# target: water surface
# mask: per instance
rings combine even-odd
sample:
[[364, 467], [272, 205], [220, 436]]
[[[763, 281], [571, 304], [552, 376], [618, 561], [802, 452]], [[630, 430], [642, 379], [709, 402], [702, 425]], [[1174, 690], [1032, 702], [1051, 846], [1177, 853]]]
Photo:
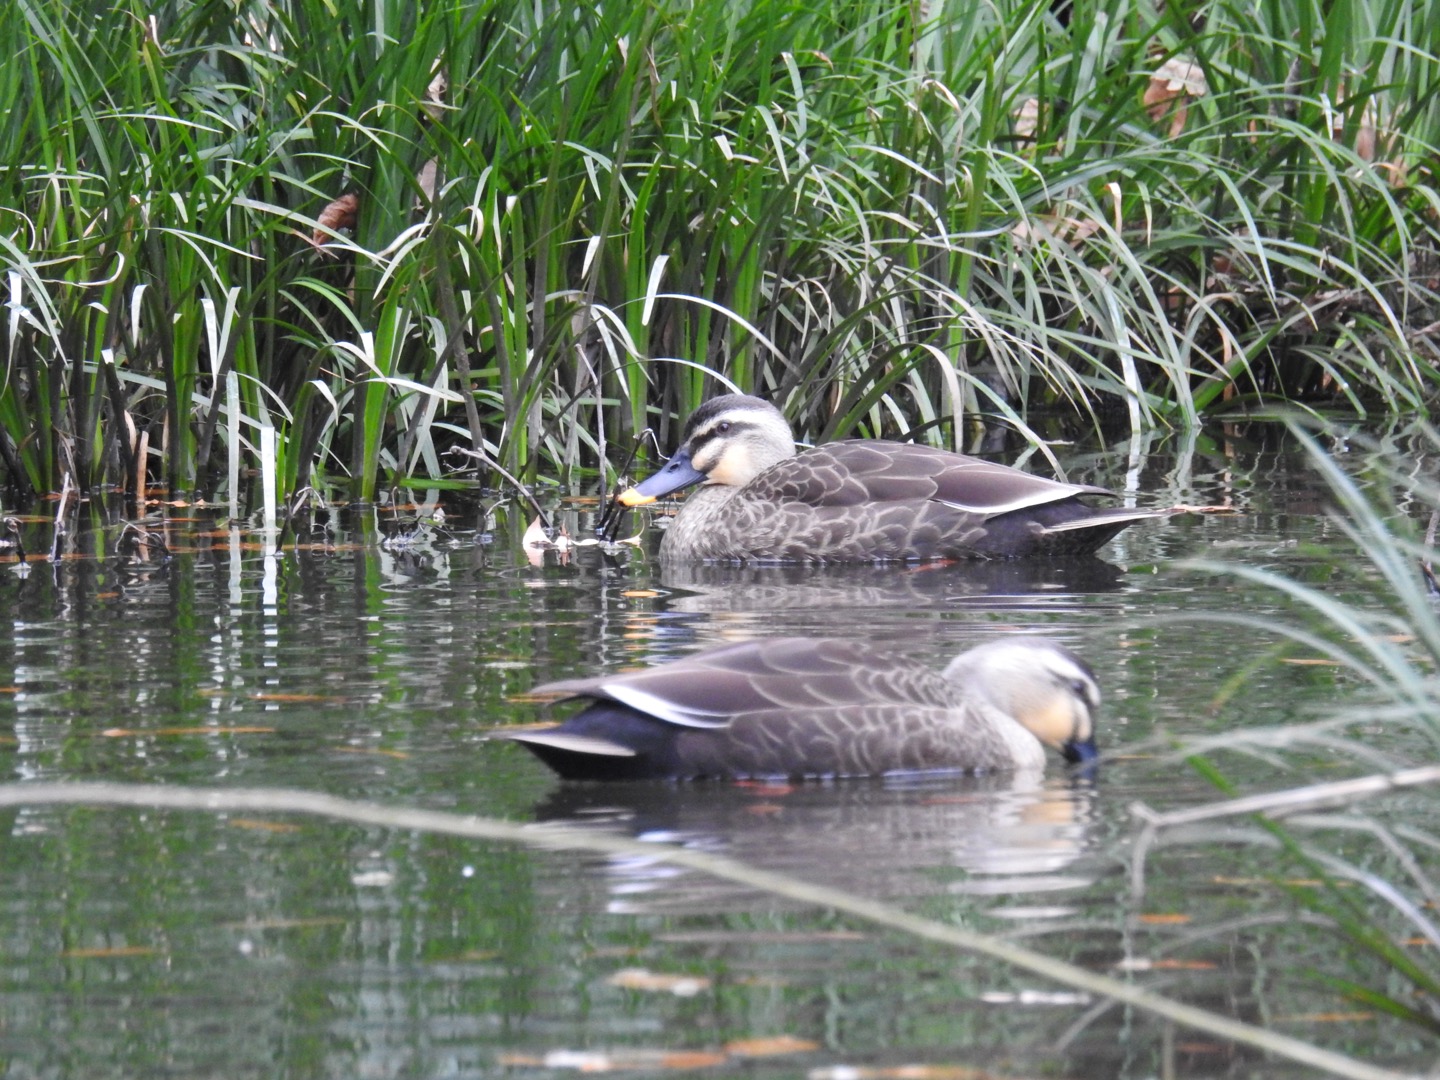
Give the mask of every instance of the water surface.
[[[1197, 554], [1285, 572], [1357, 605], [1378, 604], [1379, 589], [1325, 509], [1330, 498], [1302, 457], [1264, 429], [1070, 460], [1070, 477], [1133, 492], [1143, 504], [1231, 504], [1237, 514], [1187, 517], [1128, 530], [1094, 562], [871, 569], [660, 568], [648, 549], [527, 554], [521, 505], [430, 496], [395, 510], [337, 513], [268, 554], [258, 537], [192, 507], [153, 507], [143, 522], [164, 545], [136, 546], [99, 506], [58, 564], [0, 562], [0, 768], [8, 781], [100, 779], [178, 785], [295, 787], [387, 803], [581, 827], [716, 852], [1000, 936], [1234, 1016], [1398, 1067], [1428, 1067], [1435, 1045], [1416, 1029], [1357, 1006], [1316, 972], [1384, 979], [1301, 919], [1243, 829], [1156, 850], [1135, 875], [1136, 801], [1162, 812], [1217, 799], [1216, 789], [1166, 751], [1166, 735], [1222, 734], [1307, 719], [1362, 689], [1270, 631], [1198, 620], [1215, 611], [1293, 619], [1284, 598], [1253, 583], [1174, 569]], [[0, 816], [0, 1077], [561, 1077], [577, 1069], [787, 1077], [838, 1069], [982, 1068], [1003, 1076], [1305, 1075], [1248, 1050], [1079, 996], [1024, 973], [652, 860], [538, 851], [292, 818], [42, 807]], [[723, 642], [782, 633], [849, 635], [894, 642], [935, 665], [991, 635], [1036, 631], [1059, 637], [1091, 660], [1107, 696], [1099, 732], [1108, 760], [1094, 781], [1069, 777], [1056, 761], [1045, 778], [933, 778], [784, 785], [560, 785], [519, 746], [486, 739], [490, 730], [543, 715], [525, 694], [542, 680], [653, 663]], [[1321, 754], [1217, 757], [1241, 791], [1269, 790], [1356, 771], [1353, 760]], [[577, 536], [588, 527], [593, 501], [552, 503]], [[1417, 829], [1436, 826], [1431, 799], [1408, 794], [1404, 812]], [[1404, 756], [1410, 748], [1377, 725], [1375, 747]], [[50, 525], [28, 521], [30, 547], [49, 548]], [[1362, 836], [1336, 840], [1365, 859]]]

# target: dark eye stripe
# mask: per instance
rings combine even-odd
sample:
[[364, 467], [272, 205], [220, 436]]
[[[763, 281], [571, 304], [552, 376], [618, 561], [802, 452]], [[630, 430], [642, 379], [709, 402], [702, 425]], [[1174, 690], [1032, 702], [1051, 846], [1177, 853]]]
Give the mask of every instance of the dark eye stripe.
[[752, 426], [742, 421], [724, 420], [713, 425], [709, 428], [691, 437], [691, 445], [693, 449], [698, 449], [717, 438], [725, 435], [729, 435]]

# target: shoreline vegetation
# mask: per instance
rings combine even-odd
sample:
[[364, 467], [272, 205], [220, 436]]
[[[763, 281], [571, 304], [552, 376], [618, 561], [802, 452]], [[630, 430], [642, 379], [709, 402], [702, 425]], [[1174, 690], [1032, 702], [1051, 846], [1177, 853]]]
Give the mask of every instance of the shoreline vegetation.
[[160, 487], [259, 504], [251, 477], [282, 502], [310, 487], [365, 502], [406, 477], [440, 481], [474, 465], [445, 453], [462, 447], [524, 482], [591, 475], [647, 427], [672, 446], [678, 420], [726, 383], [774, 399], [809, 441], [854, 434], [962, 445], [982, 422], [1020, 431], [1182, 427], [1287, 401], [1367, 416], [1423, 409], [1434, 394], [1440, 260], [1440, 205], [1433, 171], [1440, 139], [1440, 14], [1433, 3], [1361, 2], [1240, 9], [1208, 4], [965, 2], [934, 6], [784, 3], [607, 5], [175, 2], [159, 7], [21, 0], [0, 12], [11, 61], [0, 76], [0, 255], [6, 267], [5, 377], [0, 385], [0, 466], [9, 495]]

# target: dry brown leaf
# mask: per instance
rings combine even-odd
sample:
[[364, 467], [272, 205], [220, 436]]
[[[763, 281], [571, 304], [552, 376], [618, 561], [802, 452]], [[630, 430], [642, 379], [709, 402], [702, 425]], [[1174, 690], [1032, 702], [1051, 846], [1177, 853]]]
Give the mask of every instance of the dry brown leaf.
[[1219, 967], [1215, 962], [1199, 960], [1188, 960], [1176, 958], [1162, 958], [1153, 961], [1151, 965], [1152, 970], [1171, 970], [1194, 971], [1215, 970]]
[[1139, 920], [1142, 924], [1153, 925], [1177, 925], [1188, 924], [1191, 920], [1191, 916], [1181, 913], [1150, 913], [1140, 915]]
[[222, 929], [239, 930], [275, 930], [315, 928], [347, 924], [345, 918], [329, 916], [331, 917], [273, 918], [230, 922], [221, 924]]
[[417, 184], [422, 195], [421, 208], [433, 202], [435, 197], [439, 167], [439, 158], [431, 158], [425, 163], [417, 177]]
[[807, 1075], [808, 1080], [999, 1080], [998, 1076], [984, 1069], [955, 1065], [930, 1065], [918, 1064], [892, 1067], [860, 1067], [840, 1065], [810, 1070]]
[[1185, 129], [1190, 101], [1207, 95], [1208, 88], [1203, 72], [1192, 60], [1182, 56], [1168, 58], [1153, 74], [1145, 92], [1143, 102], [1153, 120], [1158, 122], [1171, 115], [1169, 134], [1172, 139]]
[[1033, 139], [1038, 128], [1040, 106], [1038, 98], [1030, 97], [1025, 100], [1015, 114], [1014, 127], [1015, 135], [1020, 139], [1028, 142]]
[[1274, 1017], [1271, 1023], [1349, 1023], [1372, 1020], [1376, 1018], [1376, 1014], [1369, 1012], [1357, 1011], [1355, 1012], [1325, 1012], [1305, 1014], [1282, 1015]]
[[445, 107], [445, 97], [449, 87], [447, 75], [443, 69], [437, 69], [427, 88], [425, 101], [421, 102], [423, 111], [433, 120], [438, 120]]
[[358, 196], [353, 193], [346, 193], [328, 204], [321, 212], [317, 218], [318, 225], [324, 227], [315, 229], [311, 238], [312, 245], [319, 249], [328, 241], [333, 239], [327, 229], [335, 233], [354, 228], [358, 214]]
[[504, 1067], [528, 1067], [571, 1070], [593, 1073], [640, 1069], [693, 1069], [713, 1067], [725, 1064], [730, 1060], [726, 1055], [713, 1052], [628, 1049], [611, 1053], [594, 1051], [557, 1050], [548, 1052], [543, 1055], [503, 1054], [497, 1057], [497, 1063]]
[[120, 946], [114, 947], [79, 948], [65, 950], [60, 953], [60, 957], [77, 959], [143, 957], [157, 954], [158, 949], [149, 946]]
[[232, 726], [228, 727], [181, 727], [148, 729], [135, 729], [113, 728], [100, 732], [101, 737], [144, 737], [167, 736], [187, 736], [198, 735], [203, 736], [245, 734], [269, 734], [275, 732], [276, 728], [263, 726]]
[[787, 1035], [781, 1035], [772, 1037], [737, 1040], [725, 1044], [724, 1048], [730, 1055], [749, 1058], [775, 1056], [819, 1050], [820, 1043]]
[[382, 756], [398, 760], [407, 760], [410, 756], [407, 752], [382, 748], [338, 746], [333, 748], [334, 752], [370, 756]]
[[865, 940], [866, 934], [854, 931], [825, 931], [803, 932], [765, 931], [685, 931], [663, 932], [653, 935], [656, 942], [677, 943], [720, 944], [733, 943], [758, 944], [779, 943], [794, 944], [798, 943]]
[[310, 693], [257, 692], [246, 695], [249, 700], [266, 702], [289, 703], [334, 703], [343, 702], [349, 699], [342, 696], [323, 695]]
[[787, 796], [793, 794], [795, 790], [793, 785], [762, 780], [740, 780], [735, 782], [734, 786], [743, 790], [748, 794], [764, 797]]
[[255, 819], [237, 818], [228, 821], [229, 827], [275, 833], [295, 833], [301, 831], [301, 826], [292, 823], [264, 821]]
[[1072, 246], [1089, 238], [1100, 228], [1099, 221], [1047, 214], [1020, 221], [1010, 231], [1020, 244], [1031, 245], [1043, 242], [1060, 243]]

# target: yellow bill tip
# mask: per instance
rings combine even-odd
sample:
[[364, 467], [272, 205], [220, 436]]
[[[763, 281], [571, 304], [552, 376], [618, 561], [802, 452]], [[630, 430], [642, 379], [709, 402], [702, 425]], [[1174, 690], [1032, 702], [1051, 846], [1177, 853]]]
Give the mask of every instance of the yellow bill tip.
[[616, 496], [618, 500], [622, 505], [629, 507], [636, 507], [651, 504], [656, 501], [655, 497], [642, 494], [635, 488], [630, 488]]

